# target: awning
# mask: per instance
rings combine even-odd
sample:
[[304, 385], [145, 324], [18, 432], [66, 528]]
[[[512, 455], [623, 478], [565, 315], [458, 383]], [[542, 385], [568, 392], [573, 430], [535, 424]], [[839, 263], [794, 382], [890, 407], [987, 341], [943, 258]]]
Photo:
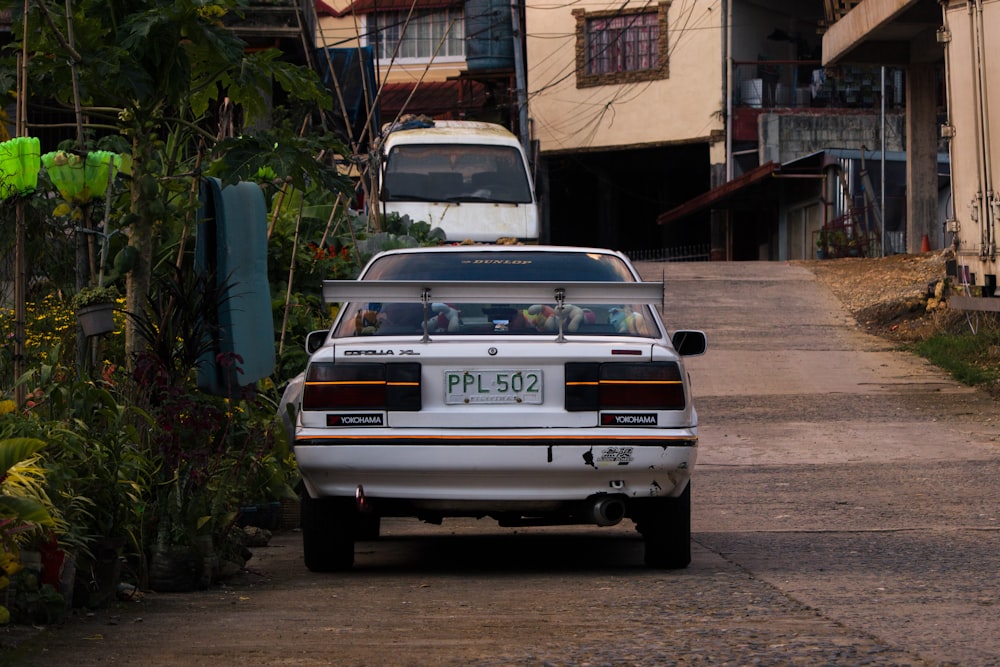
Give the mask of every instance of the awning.
[[482, 108], [486, 102], [485, 87], [475, 82], [438, 81], [420, 83], [414, 91], [414, 84], [406, 83], [390, 83], [384, 84], [378, 98], [381, 120], [385, 122], [392, 122], [399, 112], [438, 116], [453, 114], [459, 110], [470, 110]]
[[[752, 209], [760, 205], [762, 201], [774, 196], [768, 189], [779, 180], [823, 178], [825, 169], [832, 165], [839, 165], [842, 159], [860, 160], [866, 158], [871, 166], [882, 161], [882, 154], [878, 151], [862, 151], [858, 149], [832, 149], [828, 148], [811, 153], [781, 164], [772, 161], [751, 170], [720, 186], [706, 192], [657, 217], [657, 223], [661, 225], [671, 223], [709, 208], [724, 209]], [[937, 155], [938, 163], [939, 188], [945, 186], [950, 178], [949, 157], [946, 152]], [[884, 160], [889, 163], [905, 163], [907, 158], [906, 151], [887, 151]]]
[[771, 161], [755, 168], [718, 187], [712, 189], [662, 214], [657, 217], [657, 224], [661, 225], [668, 224], [710, 207], [713, 207], [771, 179], [776, 172], [780, 171], [781, 167], [778, 163]]

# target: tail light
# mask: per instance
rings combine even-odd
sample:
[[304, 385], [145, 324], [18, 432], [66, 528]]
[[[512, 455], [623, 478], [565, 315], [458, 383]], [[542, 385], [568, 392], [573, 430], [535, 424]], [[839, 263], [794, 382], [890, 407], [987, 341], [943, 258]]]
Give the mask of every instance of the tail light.
[[683, 380], [679, 366], [674, 362], [653, 362], [649, 363], [570, 363], [565, 365], [565, 406], [567, 411], [593, 411], [614, 409], [683, 410], [686, 404]]
[[302, 406], [304, 410], [350, 410], [354, 409], [408, 411], [419, 411], [422, 407], [420, 382], [421, 368], [419, 363], [378, 364], [317, 362], [310, 365], [307, 371], [302, 396]]

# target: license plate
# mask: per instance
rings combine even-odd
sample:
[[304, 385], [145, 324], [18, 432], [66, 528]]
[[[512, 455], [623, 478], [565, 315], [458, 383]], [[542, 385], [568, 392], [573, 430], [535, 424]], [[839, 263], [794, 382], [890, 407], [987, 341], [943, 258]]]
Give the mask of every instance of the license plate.
[[503, 370], [499, 369], [475, 369], [471, 370], [445, 370], [446, 404], [542, 404], [542, 374], [540, 369]]

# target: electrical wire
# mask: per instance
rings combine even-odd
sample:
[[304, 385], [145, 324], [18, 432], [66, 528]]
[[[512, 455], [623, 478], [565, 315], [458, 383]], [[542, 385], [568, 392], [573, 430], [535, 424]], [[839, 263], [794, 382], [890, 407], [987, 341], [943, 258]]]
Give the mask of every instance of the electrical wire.
[[[560, 146], [571, 144], [575, 147], [584, 147], [592, 145], [605, 121], [611, 126], [615, 117], [614, 105], [636, 100], [656, 81], [646, 81], [613, 86], [599, 86], [594, 88], [595, 93], [583, 100], [578, 99], [578, 91], [574, 91], [573, 99], [563, 100], [579, 108], [590, 108], [595, 110], [586, 117], [578, 113], [557, 124], [548, 120], [536, 110], [533, 116], [535, 121], [548, 130]], [[676, 15], [668, 27], [668, 59], [672, 57], [679, 46], [696, 30], [715, 29], [714, 26], [705, 27], [700, 24], [711, 16], [711, 12], [716, 5], [708, 6], [700, 18], [696, 15], [697, 3], [690, 0], [683, 0], [674, 4]], [[579, 68], [575, 60], [563, 66], [555, 79], [528, 93], [529, 100], [556, 86], [578, 73]], [[712, 124], [712, 120], [706, 120], [706, 130]], [[649, 7], [648, 1], [642, 8]]]
[[[583, 115], [573, 114], [570, 118], [553, 122], [542, 119], [534, 119], [556, 135], [562, 135], [564, 141], [576, 145], [592, 145], [603, 126], [613, 126], [616, 115], [615, 106], [634, 101], [646, 92], [654, 82], [648, 81], [610, 86], [596, 86], [582, 101], [576, 93], [571, 100], [566, 100], [579, 108], [588, 109]], [[698, 25], [707, 19], [718, 5], [714, 3], [706, 7], [699, 18], [697, 0], [675, 0], [670, 9], [671, 18], [667, 30], [668, 60], [691, 33], [697, 31], [716, 28]], [[543, 94], [555, 89], [578, 73], [579, 66], [574, 57], [572, 61], [560, 64], [556, 58], [545, 58], [529, 67], [528, 74], [535, 79], [544, 77], [545, 83], [526, 93], [526, 100], [537, 99]], [[398, 12], [407, 17], [394, 22], [358, 30], [359, 40], [378, 43], [378, 35], [402, 26], [399, 37], [389, 58], [391, 68], [395, 63], [408, 23], [416, 12], [416, 2], [412, 2], [408, 12]], [[640, 15], [654, 5], [654, 0], [648, 0], [638, 7], [629, 7], [628, 0], [615, 3], [614, 13], [608, 17]], [[575, 29], [573, 33], [546, 33], [542, 35], [528, 33], [525, 39], [564, 40], [577, 40]], [[584, 4], [583, 0], [574, 0], [556, 5], [533, 5], [532, 9], [537, 11], [562, 10]], [[423, 80], [434, 59], [433, 56], [418, 77], [412, 73], [418, 82]], [[560, 52], [575, 52], [563, 47]], [[615, 45], [613, 40], [605, 49]], [[465, 38], [476, 37], [472, 33]]]

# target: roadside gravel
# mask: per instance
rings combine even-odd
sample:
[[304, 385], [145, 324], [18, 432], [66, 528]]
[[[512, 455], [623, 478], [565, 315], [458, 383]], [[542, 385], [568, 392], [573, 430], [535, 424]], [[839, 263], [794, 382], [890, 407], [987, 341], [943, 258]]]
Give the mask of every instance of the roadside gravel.
[[827, 285], [852, 313], [856, 314], [878, 305], [891, 302], [925, 300], [929, 285], [945, 277], [945, 257], [939, 253], [926, 253], [918, 255], [895, 255], [883, 258], [849, 258], [799, 262], [808, 267], [820, 281]]
[[918, 255], [895, 255], [883, 258], [848, 258], [794, 262], [808, 268], [822, 284], [827, 286], [864, 329], [871, 333], [899, 341], [918, 340], [948, 325], [957, 316], [946, 307], [928, 309], [928, 297], [933, 297], [936, 284], [945, 279], [945, 256], [941, 253], [925, 253]]

